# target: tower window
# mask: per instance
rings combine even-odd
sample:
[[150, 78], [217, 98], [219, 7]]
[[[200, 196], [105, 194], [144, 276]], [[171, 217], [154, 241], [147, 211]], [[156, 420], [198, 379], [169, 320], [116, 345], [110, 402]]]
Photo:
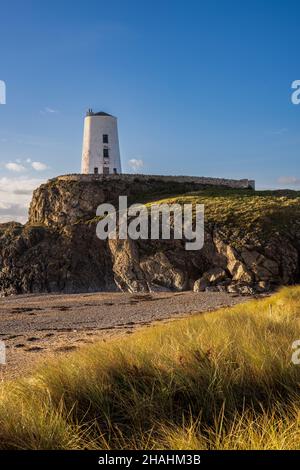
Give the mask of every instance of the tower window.
[[104, 148], [103, 151], [103, 157], [105, 158], [109, 158], [109, 149], [108, 148]]
[[103, 173], [104, 175], [108, 175], [109, 173], [109, 167], [104, 166], [103, 169]]
[[94, 170], [94, 174], [98, 174], [98, 167], [95, 167]]
[[103, 143], [108, 144], [108, 134], [103, 134]]

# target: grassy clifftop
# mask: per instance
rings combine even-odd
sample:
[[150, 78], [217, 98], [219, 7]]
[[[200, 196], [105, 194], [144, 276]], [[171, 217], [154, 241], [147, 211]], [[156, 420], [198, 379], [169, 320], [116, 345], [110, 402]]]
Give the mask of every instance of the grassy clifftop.
[[219, 189], [207, 189], [174, 197], [162, 198], [154, 198], [156, 203], [177, 203], [182, 204], [186, 203], [201, 204], [205, 204], [205, 221], [207, 225], [211, 224], [223, 227], [225, 231], [230, 232], [243, 237], [249, 234], [252, 236], [254, 232], [261, 235], [264, 238], [269, 235], [278, 233], [287, 234], [300, 234], [300, 191], [281, 190], [275, 191], [262, 191]]
[[156, 449], [298, 449], [300, 440], [300, 415], [299, 392], [300, 367], [291, 363], [292, 343], [300, 337], [300, 287], [285, 289], [272, 297], [239, 305], [233, 308], [188, 318], [143, 330], [129, 337], [112, 340], [88, 347], [48, 366], [22, 382], [8, 383], [1, 386], [0, 419], [0, 449], [20, 448], [117, 449], [131, 448]]
[[[36, 191], [31, 206], [29, 223], [23, 227], [14, 223], [0, 227], [0, 292], [4, 294], [35, 292], [78, 292], [121, 288], [128, 291], [148, 290], [160, 288], [178, 290], [212, 288], [230, 292], [249, 293], [267, 291], [281, 285], [289, 285], [300, 281], [300, 193], [291, 191], [257, 192], [245, 189], [202, 188], [188, 192], [191, 188], [178, 183], [176, 187], [167, 183], [149, 181], [146, 189], [143, 181], [132, 183], [121, 180], [117, 189], [111, 186], [112, 181], [107, 181], [105, 187], [99, 182], [57, 181], [43, 185]], [[118, 195], [128, 194], [129, 203], [197, 203], [205, 205], [205, 242], [202, 250], [186, 251], [183, 243], [177, 240], [135, 240], [125, 248], [121, 241], [108, 244], [96, 237], [96, 208], [100, 203], [111, 202], [118, 208]], [[217, 281], [211, 281], [211, 270], [217, 270], [221, 278]]]

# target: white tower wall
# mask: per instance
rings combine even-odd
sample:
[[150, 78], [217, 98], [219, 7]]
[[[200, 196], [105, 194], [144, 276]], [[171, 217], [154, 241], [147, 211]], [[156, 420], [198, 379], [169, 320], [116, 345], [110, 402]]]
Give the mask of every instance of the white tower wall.
[[86, 174], [110, 174], [121, 173], [121, 167], [119, 145], [117, 122], [117, 118], [104, 112], [94, 113], [89, 109], [84, 121], [84, 128], [81, 173]]

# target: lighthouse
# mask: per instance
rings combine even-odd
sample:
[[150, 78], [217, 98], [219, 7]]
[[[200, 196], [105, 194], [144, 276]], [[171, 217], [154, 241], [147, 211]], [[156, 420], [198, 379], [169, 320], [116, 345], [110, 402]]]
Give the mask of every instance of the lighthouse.
[[89, 108], [84, 121], [84, 127], [83, 144], [81, 173], [86, 174], [103, 174], [105, 175], [121, 173], [121, 167], [119, 145], [117, 122], [117, 118], [105, 112], [97, 112], [95, 113]]

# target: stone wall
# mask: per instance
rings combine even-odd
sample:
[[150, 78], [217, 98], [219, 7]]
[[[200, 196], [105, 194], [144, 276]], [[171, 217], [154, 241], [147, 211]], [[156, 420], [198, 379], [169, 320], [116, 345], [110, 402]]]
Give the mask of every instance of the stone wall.
[[146, 184], [152, 181], [183, 183], [189, 183], [201, 186], [217, 186], [238, 189], [255, 189], [255, 181], [247, 179], [239, 179], [241, 180], [218, 178], [209, 177], [187, 176], [157, 175], [135, 174], [102, 175], [102, 174], [97, 175], [89, 174], [70, 174], [58, 176], [55, 180], [71, 181], [92, 182], [106, 180], [135, 182], [137, 179], [139, 182], [144, 181]]

